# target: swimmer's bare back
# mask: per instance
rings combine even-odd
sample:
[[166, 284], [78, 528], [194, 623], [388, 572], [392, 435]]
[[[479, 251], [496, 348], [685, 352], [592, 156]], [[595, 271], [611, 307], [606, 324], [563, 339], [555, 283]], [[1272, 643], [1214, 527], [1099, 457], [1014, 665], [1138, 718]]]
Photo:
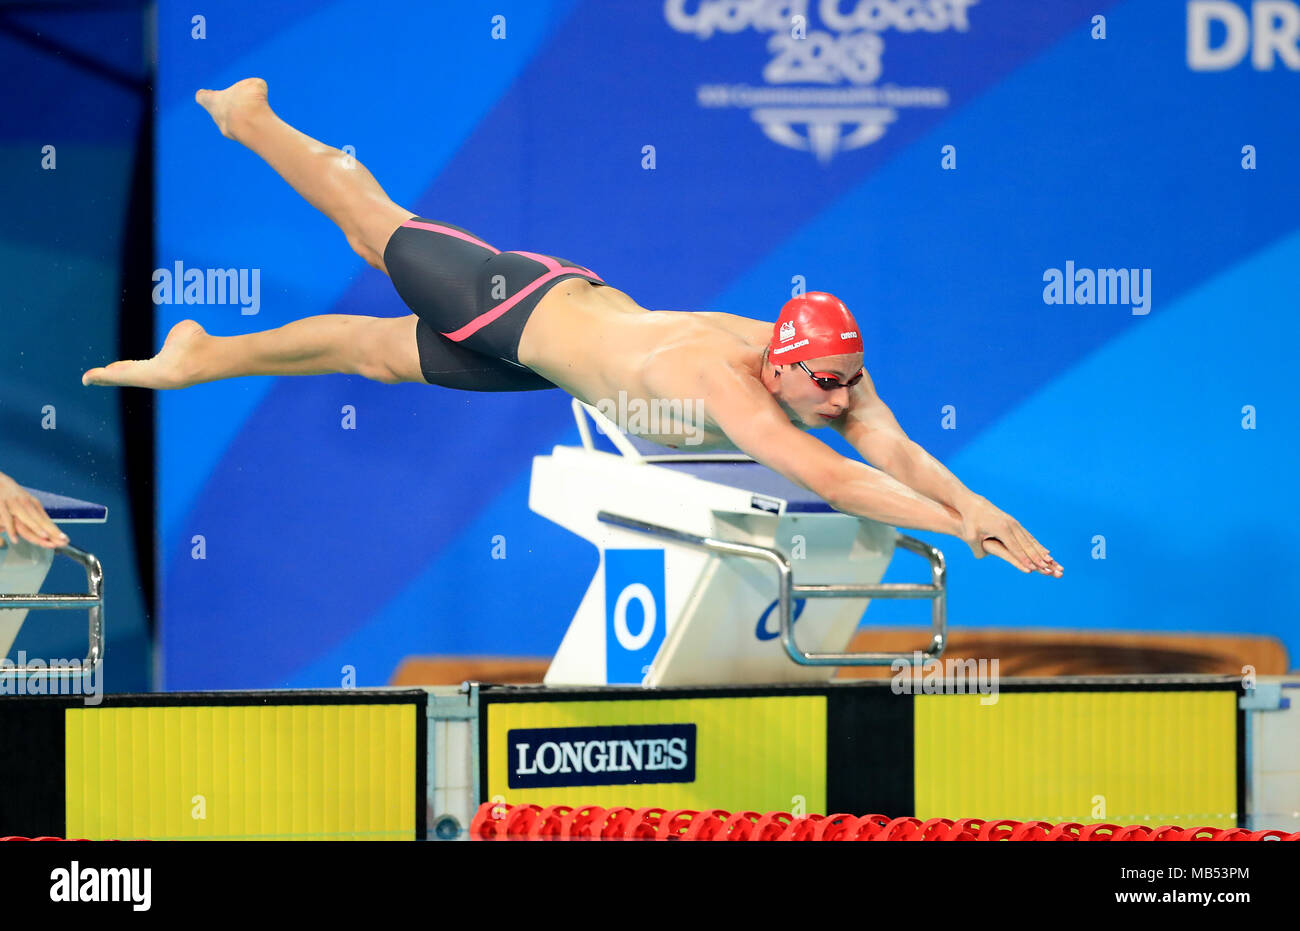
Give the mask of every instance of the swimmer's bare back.
[[[614, 287], [595, 287], [580, 279], [559, 284], [540, 302], [524, 327], [518, 349], [519, 361], [575, 397], [594, 406], [642, 401], [681, 402], [674, 410], [683, 408], [699, 418], [703, 435], [692, 436], [692, 450], [737, 449], [720, 424], [710, 417], [710, 406], [705, 396], [708, 368], [723, 368], [758, 382], [764, 350], [772, 324], [725, 313], [648, 310]], [[682, 444], [681, 424], [666, 424], [672, 429], [660, 434], [642, 433], [648, 439], [677, 447]]]

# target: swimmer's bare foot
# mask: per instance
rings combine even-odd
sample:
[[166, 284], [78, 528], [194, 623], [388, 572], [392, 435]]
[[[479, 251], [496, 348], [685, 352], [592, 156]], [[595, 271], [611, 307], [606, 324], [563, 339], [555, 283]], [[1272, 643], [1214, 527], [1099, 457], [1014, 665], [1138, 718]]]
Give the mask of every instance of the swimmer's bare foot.
[[262, 110], [269, 110], [267, 84], [262, 78], [246, 78], [220, 91], [201, 89], [196, 92], [195, 100], [208, 111], [224, 136], [239, 141], [241, 126], [244, 120]]
[[88, 370], [82, 377], [82, 385], [129, 386], [157, 389], [174, 389], [188, 387], [199, 382], [195, 360], [199, 347], [210, 338], [199, 323], [192, 319], [179, 322], [171, 329], [160, 352], [150, 360], [138, 361], [127, 360], [114, 362], [105, 367]]

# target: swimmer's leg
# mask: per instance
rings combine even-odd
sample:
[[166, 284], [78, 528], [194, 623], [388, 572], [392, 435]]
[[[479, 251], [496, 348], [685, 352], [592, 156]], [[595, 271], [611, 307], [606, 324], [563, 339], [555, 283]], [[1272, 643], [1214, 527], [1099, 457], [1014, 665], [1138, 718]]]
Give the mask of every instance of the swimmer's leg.
[[224, 135], [241, 143], [261, 157], [303, 197], [340, 227], [352, 247], [371, 266], [386, 273], [382, 255], [393, 230], [416, 214], [393, 203], [368, 170], [355, 159], [304, 134], [281, 120], [269, 107], [266, 82], [260, 78], [247, 78], [221, 91], [198, 90], [195, 100], [208, 111]]
[[194, 320], [181, 321], [172, 328], [158, 354], [150, 360], [117, 362], [85, 372], [82, 381], [84, 385], [131, 386], [159, 389], [176, 389], [211, 381], [254, 375], [356, 374], [388, 385], [408, 381], [425, 383], [417, 340], [417, 318], [413, 314], [392, 319], [350, 314], [324, 314], [301, 319], [274, 329], [228, 337], [211, 336]]
[[514, 392], [552, 389], [556, 385], [526, 368], [480, 354], [435, 332], [414, 314], [392, 318], [344, 314], [328, 314], [304, 318], [270, 330], [228, 337], [211, 336], [194, 320], [184, 320], [172, 327], [159, 353], [151, 360], [121, 361], [85, 372], [82, 380], [84, 385], [131, 386], [158, 389], [177, 389], [211, 381], [254, 375], [354, 374], [385, 384], [410, 382], [478, 392]]

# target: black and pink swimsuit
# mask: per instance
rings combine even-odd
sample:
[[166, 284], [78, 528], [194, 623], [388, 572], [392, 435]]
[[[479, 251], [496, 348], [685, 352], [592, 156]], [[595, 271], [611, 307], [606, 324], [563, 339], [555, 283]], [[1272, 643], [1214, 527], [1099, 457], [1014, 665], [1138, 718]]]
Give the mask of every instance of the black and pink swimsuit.
[[429, 383], [462, 390], [483, 391], [521, 391], [555, 387], [552, 383], [519, 363], [517, 352], [523, 328], [537, 304], [553, 285], [567, 278], [580, 277], [602, 286], [605, 282], [591, 270], [556, 257], [520, 251], [500, 251], [459, 226], [413, 217], [396, 229], [385, 247], [384, 262], [391, 280], [402, 300], [419, 318], [417, 337], [421, 370]]

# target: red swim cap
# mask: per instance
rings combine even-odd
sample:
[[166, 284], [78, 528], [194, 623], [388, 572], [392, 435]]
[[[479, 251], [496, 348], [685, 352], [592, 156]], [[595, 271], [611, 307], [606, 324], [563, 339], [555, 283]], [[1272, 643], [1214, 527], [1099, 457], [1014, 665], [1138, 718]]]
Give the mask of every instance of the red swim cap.
[[775, 325], [770, 345], [770, 360], [775, 365], [791, 364], [816, 358], [863, 352], [863, 344], [857, 323], [848, 309], [839, 299], [828, 293], [813, 291], [793, 298], [785, 304]]

